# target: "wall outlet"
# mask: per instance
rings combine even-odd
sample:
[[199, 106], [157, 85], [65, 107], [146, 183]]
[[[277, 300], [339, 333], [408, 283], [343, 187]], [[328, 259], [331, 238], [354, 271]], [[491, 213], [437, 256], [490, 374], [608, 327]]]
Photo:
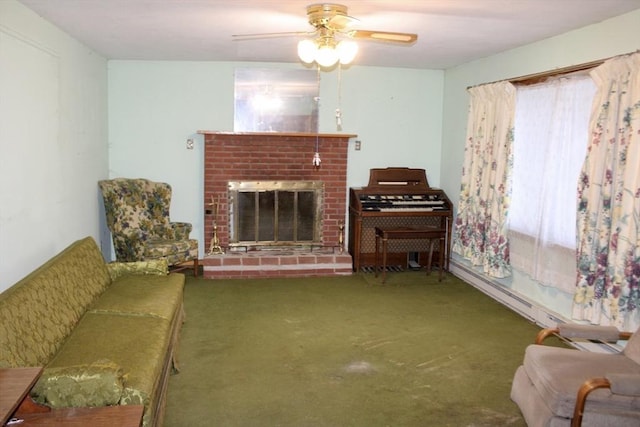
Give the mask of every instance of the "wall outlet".
[[356, 140], [355, 143], [355, 149], [356, 151], [360, 151], [361, 149], [361, 142], [360, 140]]
[[187, 139], [186, 144], [186, 148], [190, 150], [194, 149], [194, 143], [193, 139]]

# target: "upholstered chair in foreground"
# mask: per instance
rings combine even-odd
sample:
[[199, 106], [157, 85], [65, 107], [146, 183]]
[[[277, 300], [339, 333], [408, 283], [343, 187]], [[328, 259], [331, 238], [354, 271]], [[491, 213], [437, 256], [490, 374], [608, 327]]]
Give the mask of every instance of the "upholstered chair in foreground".
[[115, 179], [98, 181], [105, 207], [106, 221], [111, 233], [117, 260], [121, 262], [139, 261], [157, 259], [166, 259], [170, 267], [175, 270], [193, 266], [195, 277], [198, 273], [198, 240], [188, 238], [193, 226], [189, 223], [170, 221], [169, 213], [171, 198], [171, 188], [169, 184], [142, 179], [115, 178]]
[[[634, 333], [620, 332], [614, 327], [567, 324], [553, 329], [544, 329], [537, 336], [536, 343], [528, 346], [525, 352], [523, 365], [517, 369], [512, 385], [511, 398], [519, 407], [529, 427], [540, 426], [603, 427], [640, 426], [640, 329]], [[591, 352], [543, 345], [544, 339], [551, 335], [557, 335], [573, 340], [586, 339], [607, 342], [615, 342], [619, 340], [628, 340], [622, 353]]]

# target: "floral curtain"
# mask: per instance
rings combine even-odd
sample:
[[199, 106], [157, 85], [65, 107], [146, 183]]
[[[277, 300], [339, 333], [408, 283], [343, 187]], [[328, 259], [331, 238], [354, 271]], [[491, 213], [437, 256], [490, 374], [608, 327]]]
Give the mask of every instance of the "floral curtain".
[[511, 273], [507, 232], [507, 216], [510, 192], [510, 176], [513, 160], [512, 155], [515, 100], [515, 88], [510, 82], [498, 82], [470, 88], [470, 107], [467, 126], [467, 135], [459, 204], [453, 232], [453, 251], [477, 266], [481, 265], [485, 273], [495, 277], [508, 277]]
[[594, 101], [590, 123], [590, 139], [587, 154], [578, 185], [577, 240], [577, 286], [574, 298], [573, 317], [596, 324], [613, 325], [622, 330], [636, 330], [640, 325], [640, 89], [640, 53], [610, 59], [590, 73], [598, 88]]

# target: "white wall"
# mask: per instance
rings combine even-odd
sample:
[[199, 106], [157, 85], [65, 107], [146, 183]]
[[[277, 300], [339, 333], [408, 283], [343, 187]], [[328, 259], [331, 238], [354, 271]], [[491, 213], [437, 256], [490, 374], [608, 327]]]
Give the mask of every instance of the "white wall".
[[[111, 177], [141, 177], [168, 182], [173, 186], [172, 220], [192, 222], [194, 229], [192, 236], [203, 242], [203, 138], [195, 133], [199, 130], [233, 131], [234, 73], [235, 67], [256, 67], [301, 68], [295, 64], [194, 62], [109, 61], [109, 149]], [[357, 134], [363, 149], [355, 152], [353, 140], [349, 149], [348, 186], [367, 185], [370, 168], [396, 166], [426, 168], [431, 185], [438, 186], [440, 177], [443, 71], [399, 69], [354, 66], [342, 71], [341, 109], [343, 113], [343, 133]], [[338, 107], [338, 71], [321, 73], [320, 104], [320, 132], [337, 133], [334, 110]], [[195, 138], [195, 150], [186, 150], [187, 138]]]
[[0, 4], [0, 292], [10, 286], [72, 242], [90, 235], [100, 242], [100, 206], [96, 180], [107, 177], [107, 76], [106, 61], [14, 0], [2, 0]]
[[[444, 95], [441, 179], [443, 187], [456, 206], [459, 198], [460, 180], [464, 152], [468, 107], [468, 96], [466, 88], [470, 86], [532, 74], [607, 58], [618, 55], [633, 52], [640, 48], [640, 9], [633, 12], [561, 35], [446, 70]], [[569, 318], [572, 296], [538, 284], [532, 281], [523, 273], [515, 271], [509, 286], [521, 294]]]

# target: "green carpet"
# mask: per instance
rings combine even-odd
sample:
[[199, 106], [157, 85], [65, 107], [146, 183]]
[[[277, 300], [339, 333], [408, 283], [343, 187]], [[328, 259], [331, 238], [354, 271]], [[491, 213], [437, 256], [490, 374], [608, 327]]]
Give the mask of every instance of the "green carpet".
[[388, 273], [384, 286], [370, 274], [356, 274], [352, 276], [298, 279], [210, 280], [188, 278], [185, 293], [186, 322], [183, 328], [178, 352], [181, 372], [170, 377], [165, 422], [166, 427], [204, 426], [525, 426], [519, 410], [509, 397], [512, 376], [523, 357], [525, 347], [532, 342], [539, 328], [451, 274], [438, 283], [436, 273], [426, 276], [424, 272]]

